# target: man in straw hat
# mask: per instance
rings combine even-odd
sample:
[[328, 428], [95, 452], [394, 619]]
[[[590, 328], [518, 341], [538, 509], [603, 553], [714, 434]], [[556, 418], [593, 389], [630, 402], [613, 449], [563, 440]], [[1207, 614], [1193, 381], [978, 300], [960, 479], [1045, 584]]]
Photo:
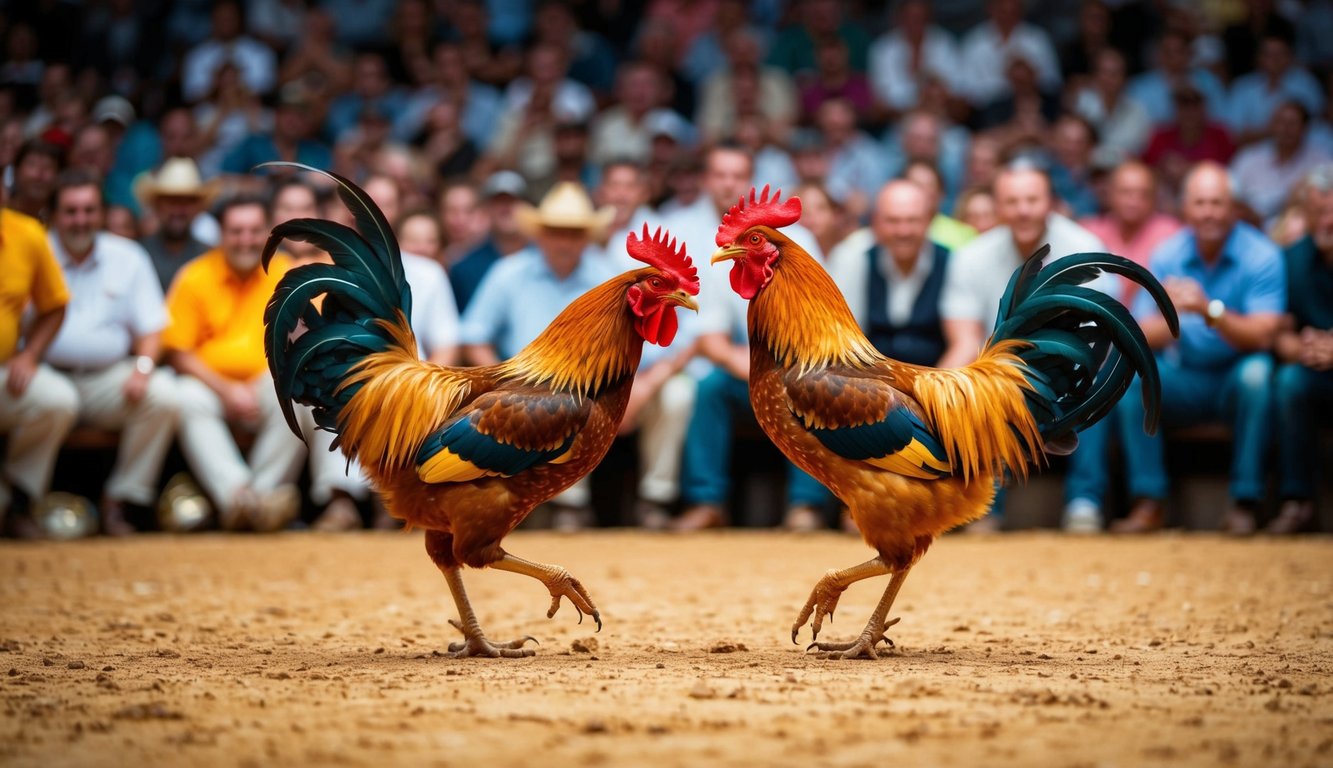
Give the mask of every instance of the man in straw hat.
[[135, 181], [134, 191], [145, 211], [151, 211], [157, 220], [158, 228], [155, 233], [141, 239], [140, 243], [149, 253], [163, 290], [168, 288], [177, 271], [187, 262], [209, 250], [208, 246], [196, 239], [192, 233], [192, 222], [206, 208], [216, 195], [218, 187], [216, 180], [205, 183], [194, 160], [184, 157], [168, 158], [156, 174], [147, 171]]
[[[593, 244], [610, 225], [614, 212], [610, 207], [597, 209], [582, 186], [572, 181], [557, 183], [536, 208], [522, 203], [515, 214], [522, 230], [534, 240], [534, 245], [499, 261], [487, 272], [465, 310], [459, 336], [466, 360], [479, 365], [495, 364], [514, 355], [541, 333], [558, 314], [577, 297], [615, 275], [615, 266]], [[565, 529], [577, 529], [591, 523], [589, 486], [584, 480], [553, 499], [556, 526]]]

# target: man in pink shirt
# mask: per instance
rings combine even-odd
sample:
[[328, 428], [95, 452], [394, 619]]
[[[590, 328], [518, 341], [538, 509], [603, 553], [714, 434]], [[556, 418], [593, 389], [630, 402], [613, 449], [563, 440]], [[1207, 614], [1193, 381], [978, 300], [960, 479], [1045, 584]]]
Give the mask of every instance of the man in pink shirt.
[[[1102, 241], [1110, 252], [1127, 258], [1146, 268], [1150, 255], [1157, 246], [1180, 229], [1181, 223], [1173, 217], [1155, 211], [1157, 191], [1154, 173], [1146, 164], [1131, 160], [1120, 164], [1111, 175], [1107, 201], [1110, 210], [1104, 215], [1085, 218], [1078, 222]], [[1127, 280], [1122, 282], [1122, 293], [1118, 298], [1128, 306], [1138, 285]]]

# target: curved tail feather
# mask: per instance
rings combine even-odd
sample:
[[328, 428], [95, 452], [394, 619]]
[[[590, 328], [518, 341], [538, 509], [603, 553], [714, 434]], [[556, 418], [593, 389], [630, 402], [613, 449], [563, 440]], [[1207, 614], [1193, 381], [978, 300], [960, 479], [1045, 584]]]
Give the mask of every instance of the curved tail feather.
[[1164, 288], [1146, 269], [1122, 257], [1103, 253], [1084, 253], [1067, 256], [1045, 267], [1040, 266], [1050, 247], [1043, 247], [1012, 276], [1003, 298], [988, 349], [1004, 341], [1023, 342], [1019, 347], [1008, 349], [1025, 362], [1030, 389], [1024, 395], [1049, 453], [1068, 453], [1077, 442], [1074, 434], [1104, 417], [1127, 390], [1135, 373], [1142, 377], [1146, 432], [1155, 433], [1160, 415], [1160, 381], [1155, 358], [1140, 327], [1128, 310], [1112, 297], [1082, 286], [1105, 272], [1115, 273], [1144, 287], [1155, 300], [1174, 335], [1179, 333], [1178, 315]]
[[279, 401], [292, 431], [300, 436], [292, 401], [312, 406], [318, 427], [337, 432], [339, 415], [360, 384], [346, 385], [349, 374], [369, 355], [398, 348], [415, 360], [416, 350], [402, 347], [412, 336], [408, 321], [412, 303], [398, 244], [382, 212], [362, 189], [340, 175], [292, 162], [264, 163], [320, 173], [336, 181], [339, 196], [352, 212], [359, 231], [329, 220], [295, 219], [274, 227], [264, 249], [262, 263], [266, 270], [279, 244], [287, 239], [310, 243], [330, 254], [333, 264], [310, 264], [290, 270], [279, 283], [265, 310], [265, 349]]

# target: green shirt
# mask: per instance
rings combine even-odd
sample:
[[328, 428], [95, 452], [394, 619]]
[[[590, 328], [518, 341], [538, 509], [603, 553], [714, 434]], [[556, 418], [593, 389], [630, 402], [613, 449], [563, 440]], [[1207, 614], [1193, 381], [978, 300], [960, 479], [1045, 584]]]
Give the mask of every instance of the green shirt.
[[948, 250], [953, 251], [975, 238], [978, 233], [972, 226], [938, 212], [931, 221], [927, 235], [928, 239], [943, 246]]
[[1333, 267], [1318, 251], [1312, 238], [1308, 235], [1285, 250], [1289, 310], [1295, 319], [1298, 330], [1308, 326], [1323, 330], [1333, 330]]

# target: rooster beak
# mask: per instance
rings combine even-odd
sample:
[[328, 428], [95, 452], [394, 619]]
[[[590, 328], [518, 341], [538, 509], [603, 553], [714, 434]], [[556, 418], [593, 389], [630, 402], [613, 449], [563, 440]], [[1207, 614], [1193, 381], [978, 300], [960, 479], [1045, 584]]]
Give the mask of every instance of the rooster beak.
[[710, 260], [710, 264], [716, 264], [722, 261], [739, 259], [744, 257], [746, 253], [745, 248], [734, 245], [730, 245], [719, 249], [713, 254]]
[[683, 290], [678, 290], [662, 297], [670, 303], [698, 312], [698, 306], [694, 299], [687, 293]]

